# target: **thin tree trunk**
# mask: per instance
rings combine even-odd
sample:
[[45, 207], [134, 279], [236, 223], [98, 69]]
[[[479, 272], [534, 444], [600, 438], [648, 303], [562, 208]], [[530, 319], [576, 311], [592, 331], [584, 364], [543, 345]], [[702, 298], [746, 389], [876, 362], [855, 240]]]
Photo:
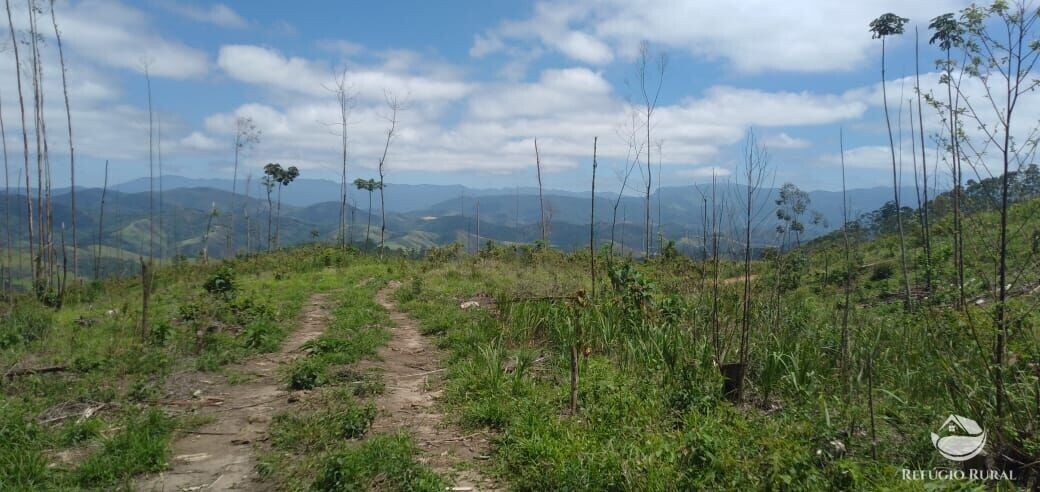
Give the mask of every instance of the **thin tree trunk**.
[[142, 290], [142, 311], [140, 323], [140, 334], [141, 340], [144, 340], [148, 333], [149, 323], [149, 308], [152, 285], [152, 274], [151, 261], [146, 261], [143, 257], [139, 257], [141, 268]]
[[590, 220], [590, 237], [589, 241], [590, 261], [591, 283], [591, 297], [594, 301], [596, 297], [596, 263], [595, 240], [595, 200], [596, 170], [598, 166], [597, 161], [597, 155], [598, 137], [594, 137], [594, 149], [593, 154], [592, 177], [591, 203]]
[[[163, 199], [164, 190], [163, 183], [163, 166], [161, 146], [162, 135], [161, 132], [161, 118], [158, 114], [156, 117], [156, 151], [158, 179], [158, 265], [161, 269], [165, 251], [165, 243], [164, 239], [165, 230], [164, 226]], [[233, 207], [234, 199], [234, 194], [231, 201], [231, 207]]]
[[716, 205], [717, 193], [717, 177], [713, 169], [712, 180], [712, 247], [713, 269], [712, 302], [712, 313], [713, 335], [716, 359], [717, 363], [721, 366], [722, 362], [721, 329], [719, 310], [720, 263], [719, 252], [719, 240], [718, 219], [721, 215]]
[[576, 415], [578, 408], [578, 380], [579, 376], [578, 371], [578, 364], [579, 362], [577, 341], [571, 344], [570, 353], [570, 402], [569, 407], [571, 415]]
[[[232, 184], [231, 205], [228, 212], [229, 218], [229, 226], [226, 239], [228, 254], [231, 258], [235, 256], [234, 237], [234, 223], [235, 207], [234, 202], [237, 195], [237, 176], [238, 172], [242, 133], [236, 123], [236, 135], [234, 147], [233, 177]], [[246, 231], [247, 253], [248, 251], [248, 223], [247, 221]], [[248, 216], [248, 211], [243, 213]]]
[[10, 6], [10, 0], [5, 0], [7, 14], [16, 70], [16, 79], [19, 99], [21, 122], [21, 127], [23, 139], [23, 155], [25, 180], [26, 218], [30, 269], [32, 285], [36, 284], [39, 273], [34, 262], [35, 255], [34, 236], [34, 221], [31, 192], [29, 156], [28, 129], [26, 122], [24, 98], [21, 75], [21, 68], [17, 38], [15, 33]]
[[904, 305], [906, 309], [910, 309], [911, 305], [909, 279], [906, 261], [905, 244], [905, 238], [903, 229], [900, 199], [898, 174], [894, 141], [887, 102], [887, 92], [885, 74], [885, 40], [882, 36], [881, 76], [883, 99], [883, 104], [889, 141], [892, 165], [893, 189], [899, 238], [901, 266], [903, 275], [904, 299]]
[[208, 263], [208, 242], [211, 232], [213, 219], [217, 214], [217, 209], [216, 204], [217, 203], [213, 202], [211, 211], [208, 218], [205, 232], [203, 238], [203, 250], [202, 248], [203, 257], [202, 259], [204, 264]]
[[96, 240], [96, 249], [94, 269], [94, 279], [99, 281], [100, 277], [101, 249], [103, 232], [105, 202], [107, 193], [109, 166], [108, 160], [106, 160], [105, 166], [103, 188], [100, 202], [100, 206], [98, 226], [98, 234]]
[[155, 231], [154, 222], [155, 218], [154, 211], [154, 183], [155, 179], [154, 170], [154, 122], [152, 100], [152, 95], [149, 68], [146, 62], [144, 69], [146, 79], [149, 121], [149, 133], [148, 137], [149, 151], [149, 255], [150, 259], [155, 257]]
[[13, 258], [12, 254], [13, 244], [13, 229], [11, 225], [11, 198], [10, 175], [8, 152], [6, 138], [6, 131], [3, 118], [2, 109], [2, 104], [0, 104], [0, 140], [2, 144], [4, 164], [5, 188], [5, 223], [6, 239], [5, 243], [6, 261], [6, 277], [0, 278], [0, 281], [4, 282], [4, 288], [7, 289], [12, 285], [13, 280], [12, 276]]
[[847, 196], [844, 155], [844, 144], [843, 131], [840, 130], [839, 142], [841, 154], [842, 180], [842, 192], [843, 204], [842, 209], [843, 223], [842, 230], [845, 252], [846, 273], [844, 285], [844, 302], [843, 307], [840, 358], [843, 385], [847, 380], [847, 372], [849, 341], [849, 323], [852, 271], [850, 244], [848, 229], [848, 200]]
[[280, 214], [281, 194], [283, 186], [284, 185], [280, 184], [278, 186], [276, 210], [275, 223], [275, 228], [274, 243], [276, 249], [280, 248], [280, 228], [281, 218]]
[[74, 275], [78, 275], [78, 253], [76, 205], [75, 156], [71, 119], [71, 114], [68, 91], [65, 61], [63, 53], [62, 38], [56, 20], [54, 9], [54, 5], [53, 0], [51, 2], [51, 15], [58, 49], [62, 75], [62, 83], [66, 113], [69, 140], [70, 162], [70, 178], [71, 184], [70, 195], [71, 207], [72, 245], [73, 269]]
[[919, 44], [917, 27], [915, 25], [915, 72], [917, 92], [918, 128], [920, 142], [923, 191], [923, 206], [921, 210], [922, 215], [926, 270], [926, 290], [931, 295], [932, 287], [931, 238], [930, 233], [929, 210], [928, 177], [926, 160], [924, 128], [922, 105], [922, 97], [920, 85]]
[[536, 159], [536, 169], [539, 191], [540, 218], [541, 230], [541, 240], [544, 247], [548, 248], [548, 242], [544, 206], [543, 186], [541, 172], [540, 156], [536, 137], [534, 140], [534, 144]]
[[368, 211], [368, 215], [366, 229], [366, 234], [364, 242], [366, 251], [369, 249], [370, 233], [372, 214], [372, 198], [373, 190], [369, 190]]
[[273, 223], [272, 221], [274, 209], [273, 204], [271, 199], [272, 187], [268, 185], [267, 190], [268, 214], [268, 251], [273, 251], [274, 247], [273, 238], [273, 229], [272, 227]]

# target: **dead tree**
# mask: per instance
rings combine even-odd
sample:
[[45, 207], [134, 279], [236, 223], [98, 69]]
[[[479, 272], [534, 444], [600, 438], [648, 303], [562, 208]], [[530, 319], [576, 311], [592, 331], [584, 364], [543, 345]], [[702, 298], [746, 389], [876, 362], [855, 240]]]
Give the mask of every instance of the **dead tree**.
[[4, 282], [5, 288], [9, 287], [13, 281], [12, 275], [13, 261], [12, 251], [13, 247], [13, 229], [11, 223], [11, 198], [10, 175], [9, 162], [5, 128], [2, 111], [2, 104], [0, 104], [0, 140], [2, 143], [5, 177], [5, 203], [4, 207], [5, 211], [5, 223], [6, 239], [5, 243], [6, 263], [5, 269], [6, 277], [0, 277], [0, 282]]
[[839, 143], [841, 155], [842, 193], [843, 202], [842, 207], [843, 220], [842, 231], [845, 253], [846, 272], [844, 284], [844, 301], [843, 305], [841, 337], [839, 357], [843, 383], [846, 379], [849, 342], [849, 317], [851, 306], [851, 292], [852, 272], [851, 251], [848, 227], [849, 222], [844, 153], [844, 143], [843, 130], [839, 130]]
[[[251, 117], [237, 117], [236, 122], [236, 130], [234, 144], [234, 158], [232, 188], [232, 203], [237, 195], [237, 177], [240, 159], [241, 155], [249, 150], [259, 143], [261, 133]], [[229, 225], [227, 235], [227, 248], [229, 256], [234, 257], [235, 253], [234, 244], [234, 202], [229, 209]], [[248, 192], [243, 207], [248, 207]], [[248, 251], [248, 221], [247, 223], [247, 247]], [[248, 211], [243, 213], [248, 217]]]
[[924, 124], [922, 106], [923, 97], [920, 84], [920, 72], [919, 33], [915, 25], [915, 87], [917, 94], [918, 128], [919, 135], [923, 191], [923, 205], [921, 209], [923, 229], [922, 233], [925, 253], [926, 273], [926, 290], [931, 295], [932, 285], [932, 275], [931, 242], [929, 212], [928, 175], [925, 147]]
[[154, 117], [152, 101], [152, 96], [150, 72], [150, 61], [146, 59], [142, 62], [144, 74], [146, 79], [148, 110], [149, 132], [148, 137], [149, 153], [149, 258], [155, 258], [154, 196], [155, 166], [154, 153]]
[[874, 38], [881, 40], [881, 81], [883, 100], [883, 105], [890, 149], [892, 168], [894, 202], [896, 210], [897, 227], [899, 238], [901, 267], [903, 276], [904, 304], [906, 309], [910, 309], [911, 305], [909, 278], [907, 266], [900, 196], [898, 170], [897, 166], [895, 145], [887, 101], [887, 88], [885, 58], [886, 54], [885, 45], [886, 36], [899, 35], [904, 32], [904, 24], [908, 19], [900, 17], [894, 14], [887, 13], [871, 22], [870, 27]]
[[652, 88], [648, 79], [651, 75], [649, 71], [651, 54], [648, 41], [641, 41], [639, 48], [639, 57], [637, 61], [637, 75], [639, 79], [640, 89], [644, 105], [646, 123], [645, 127], [646, 133], [646, 177], [645, 238], [645, 253], [647, 258], [651, 257], [652, 228], [651, 205], [652, 179], [652, 161], [650, 157], [651, 137], [651, 118], [656, 109], [663, 82], [663, 78], [667, 64], [667, 54], [659, 53], [655, 68], [657, 77], [656, 88]]
[[7, 14], [16, 70], [16, 79], [19, 99], [21, 122], [21, 127], [23, 139], [23, 152], [25, 183], [26, 219], [28, 239], [28, 249], [32, 284], [36, 284], [39, 274], [34, 261], [35, 256], [34, 245], [34, 223], [33, 208], [31, 192], [29, 154], [28, 131], [22, 84], [21, 67], [17, 38], [11, 14], [10, 0], [5, 0]]
[[743, 257], [744, 271], [739, 358], [740, 367], [737, 374], [735, 397], [738, 401], [743, 400], [744, 378], [750, 355], [751, 310], [752, 294], [751, 290], [752, 233], [761, 210], [756, 205], [756, 198], [759, 191], [763, 186], [767, 175], [768, 158], [765, 147], [758, 143], [753, 130], [749, 130], [745, 142], [742, 174], [745, 181], [744, 200], [742, 206], [744, 233]]
[[105, 205], [107, 192], [109, 168], [109, 163], [107, 159], [105, 165], [103, 186], [101, 194], [98, 227], [98, 232], [95, 249], [96, 250], [94, 268], [94, 279], [97, 280], [100, 278], [101, 247], [103, 234]]
[[335, 125], [340, 127], [341, 149], [341, 178], [339, 224], [339, 240], [341, 248], [346, 246], [347, 219], [348, 215], [347, 203], [348, 191], [350, 184], [347, 180], [348, 168], [348, 123], [350, 112], [354, 106], [355, 96], [347, 79], [347, 72], [345, 68], [336, 79], [334, 87], [325, 87], [336, 95], [341, 120]]
[[536, 170], [539, 192], [540, 217], [541, 235], [541, 242], [543, 243], [543, 247], [548, 247], [548, 238], [547, 234], [545, 210], [543, 191], [540, 156], [537, 142], [537, 138], [534, 138], [534, 145], [536, 161]]
[[70, 107], [66, 74], [67, 72], [63, 51], [61, 33], [58, 27], [54, 10], [54, 0], [51, 0], [51, 17], [57, 44], [62, 75], [62, 83], [67, 120], [68, 137], [68, 141], [70, 156], [70, 179], [71, 183], [70, 194], [71, 208], [72, 244], [73, 270], [74, 274], [78, 274], [78, 245], [77, 236], [75, 162], [75, 149], [74, 149]]
[[143, 341], [148, 334], [149, 328], [149, 309], [153, 278], [151, 261], [146, 261], [143, 257], [139, 257], [141, 270], [142, 292], [142, 311], [140, 323], [140, 336]]
[[590, 211], [590, 237], [589, 241], [590, 263], [591, 289], [591, 296], [594, 302], [596, 296], [596, 262], [595, 239], [595, 203], [596, 197], [595, 193], [597, 160], [597, 151], [598, 137], [594, 137], [594, 144], [592, 166], [592, 183]]
[[378, 170], [380, 187], [379, 188], [380, 195], [381, 217], [380, 242], [380, 258], [384, 256], [386, 225], [385, 202], [385, 166], [390, 146], [396, 134], [398, 119], [398, 112], [402, 109], [402, 105], [396, 96], [389, 92], [385, 94], [386, 103], [390, 112], [388, 117], [389, 127], [387, 130], [384, 148], [382, 155], [378, 162]]

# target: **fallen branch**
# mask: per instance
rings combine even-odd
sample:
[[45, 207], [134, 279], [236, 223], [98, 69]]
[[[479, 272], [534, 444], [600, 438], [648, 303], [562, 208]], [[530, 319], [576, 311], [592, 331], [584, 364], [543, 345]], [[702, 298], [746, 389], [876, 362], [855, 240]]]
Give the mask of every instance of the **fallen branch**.
[[5, 378], [12, 378], [27, 375], [50, 373], [64, 372], [68, 370], [68, 366], [64, 365], [59, 365], [55, 366], [51, 366], [36, 368], [26, 368], [6, 371]]

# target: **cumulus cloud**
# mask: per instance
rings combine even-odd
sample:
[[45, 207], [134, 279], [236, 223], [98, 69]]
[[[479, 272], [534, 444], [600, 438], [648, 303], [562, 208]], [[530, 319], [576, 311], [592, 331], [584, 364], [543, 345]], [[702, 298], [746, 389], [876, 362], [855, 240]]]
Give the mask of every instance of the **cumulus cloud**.
[[[329, 94], [329, 87], [333, 87], [337, 73], [328, 63], [297, 57], [288, 57], [273, 49], [251, 45], [225, 45], [220, 48], [217, 63], [228, 76], [239, 81], [268, 88], [314, 96]], [[413, 101], [454, 100], [463, 97], [471, 90], [470, 84], [456, 79], [407, 73], [403, 70], [413, 65], [401, 61], [402, 55], [399, 51], [386, 56], [387, 64], [382, 67], [348, 67], [346, 77], [352, 89], [361, 97], [378, 100], [382, 100], [388, 90]]]
[[194, 21], [208, 23], [221, 27], [238, 29], [247, 27], [250, 23], [231, 8], [223, 4], [216, 4], [206, 7], [183, 3], [171, 0], [167, 0], [159, 3], [163, 8], [173, 13]]
[[[178, 79], [197, 78], [207, 73], [209, 66], [208, 56], [202, 51], [161, 35], [147, 15], [138, 9], [113, 0], [87, 0], [67, 5], [57, 4], [58, 23], [62, 33], [63, 42], [79, 56], [109, 66], [143, 73], [146, 63], [150, 73], [154, 76]], [[53, 34], [43, 30], [42, 34], [49, 37]], [[25, 15], [12, 14], [21, 19]]]
[[716, 166], [705, 166], [688, 169], [679, 170], [676, 174], [680, 177], [689, 178], [696, 180], [710, 179], [714, 176], [721, 178], [731, 175], [731, 171], [728, 169]]
[[793, 137], [784, 132], [778, 133], [780, 134], [769, 135], [762, 139], [762, 143], [767, 147], [771, 149], [802, 149], [810, 146], [811, 142], [807, 140]]
[[852, 69], [861, 66], [877, 43], [867, 35], [867, 25], [880, 13], [892, 10], [923, 24], [938, 14], [966, 6], [969, 2], [961, 0], [932, 0], [917, 2], [886, 0], [874, 2], [823, 2], [816, 0], [798, 0], [790, 2], [755, 0], [740, 2], [692, 2], [681, 0], [588, 0], [582, 1], [544, 0], [536, 4], [531, 18], [507, 21], [475, 37], [471, 54], [479, 56], [501, 50], [504, 39], [535, 41], [574, 59], [588, 63], [605, 63], [610, 61], [609, 51], [628, 57], [635, 55], [639, 41], [645, 40], [707, 59], [724, 59], [737, 69], [746, 72], [768, 71], [817, 72]]

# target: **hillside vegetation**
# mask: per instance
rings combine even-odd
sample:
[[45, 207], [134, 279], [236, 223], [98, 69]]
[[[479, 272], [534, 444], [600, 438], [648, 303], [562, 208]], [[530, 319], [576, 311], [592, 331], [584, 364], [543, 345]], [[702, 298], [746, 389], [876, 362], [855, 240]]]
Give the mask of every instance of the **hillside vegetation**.
[[[0, 424], [6, 445], [0, 457], [1, 488], [113, 487], [170, 466], [170, 443], [206, 422], [177, 410], [185, 374], [203, 371], [232, 381], [249, 376], [223, 369], [245, 357], [278, 349], [304, 299], [316, 292], [330, 292], [336, 300], [333, 326], [283, 376], [288, 390], [319, 391], [270, 425], [270, 442], [261, 445], [260, 477], [286, 487], [340, 490], [346, 482], [368, 488], [375, 474], [393, 478], [383, 486], [398, 490], [433, 487], [441, 480], [415, 460], [422, 453], [405, 435], [366, 435], [369, 402], [387, 382], [350, 368], [387, 341], [385, 316], [371, 297], [390, 278], [403, 282], [395, 298], [448, 353], [442, 405], [455, 424], [491, 436], [491, 461], [478, 465], [516, 489], [589, 489], [752, 488], [845, 489], [904, 488], [901, 471], [945, 466], [927, 436], [949, 412], [993, 421], [985, 349], [993, 338], [990, 290], [984, 275], [972, 278], [968, 310], [952, 310], [950, 269], [934, 267], [935, 296], [907, 312], [900, 299], [894, 235], [855, 244], [847, 356], [842, 358], [843, 250], [832, 237], [753, 263], [751, 359], [743, 402], [731, 403], [717, 361], [733, 361], [739, 336], [743, 265], [727, 261], [718, 262], [719, 291], [714, 293], [715, 264], [677, 256], [641, 262], [599, 254], [596, 286], [590, 282], [588, 252], [566, 253], [529, 247], [493, 246], [471, 256], [456, 248], [434, 249], [422, 259], [379, 258], [316, 244], [209, 265], [178, 263], [157, 270], [147, 323], [142, 326], [140, 281], [116, 278], [74, 289], [59, 312], [25, 299], [5, 306], [0, 363], [5, 369]], [[1035, 462], [1040, 446], [1036, 431], [1040, 342], [1035, 244], [1021, 240], [1010, 247], [1019, 278], [1009, 304], [1016, 320], [1006, 376], [1011, 413], [998, 431], [1024, 463]], [[972, 219], [980, 235], [992, 234], [996, 213], [979, 211]], [[950, 247], [945, 218], [931, 240], [938, 257]], [[1035, 463], [1015, 468], [1018, 485], [1036, 484]], [[577, 353], [576, 414], [570, 412], [570, 360]], [[1040, 200], [1014, 206], [1014, 221], [1040, 212]], [[987, 271], [986, 254], [969, 256], [972, 269]], [[188, 397], [186, 406], [207, 404]], [[478, 308], [459, 308], [474, 299]]]

